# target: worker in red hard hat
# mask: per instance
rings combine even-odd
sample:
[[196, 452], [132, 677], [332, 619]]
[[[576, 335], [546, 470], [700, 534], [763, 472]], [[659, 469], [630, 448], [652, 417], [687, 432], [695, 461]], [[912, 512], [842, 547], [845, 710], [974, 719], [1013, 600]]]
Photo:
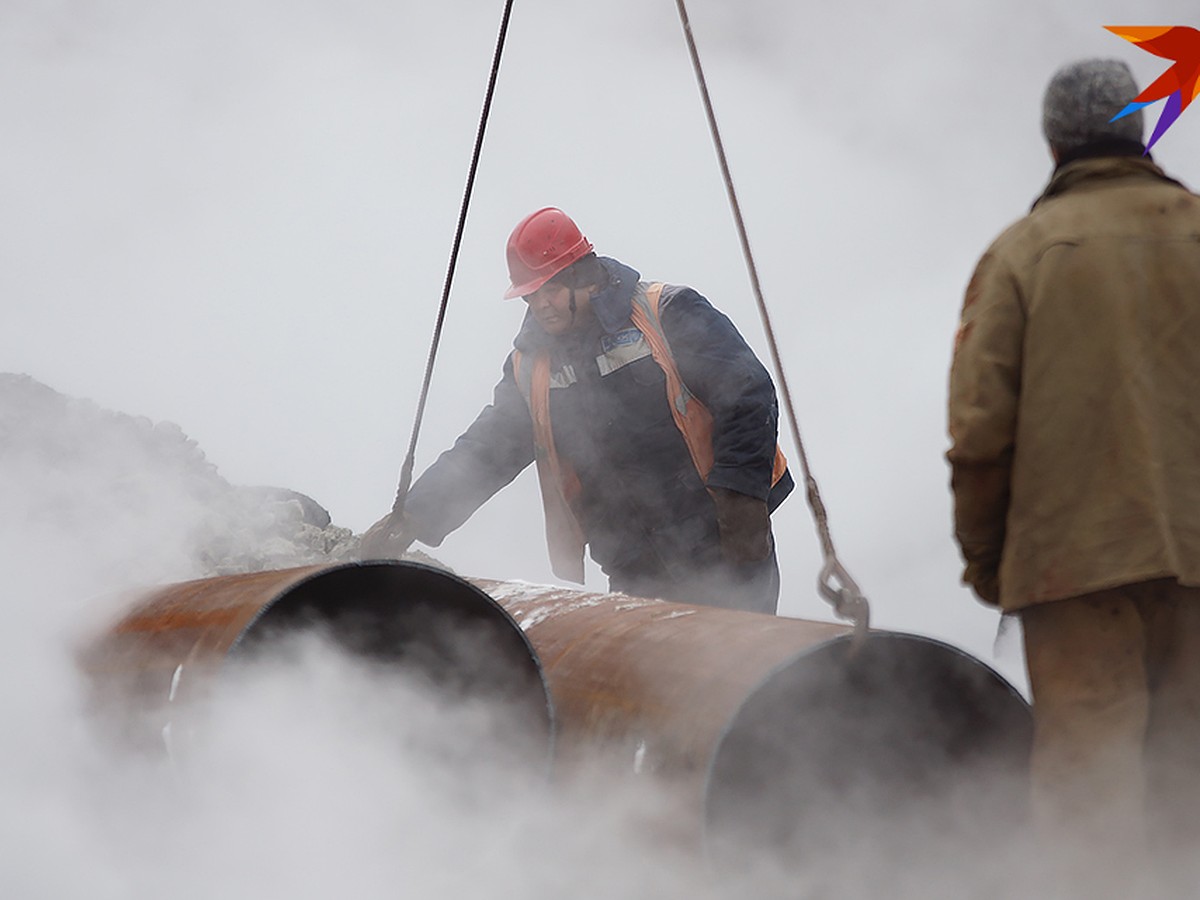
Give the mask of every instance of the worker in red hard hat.
[[414, 539], [434, 547], [531, 462], [538, 466], [552, 566], [560, 578], [582, 583], [584, 548], [608, 576], [611, 589], [637, 595], [774, 613], [780, 583], [769, 515], [795, 486], [777, 446], [777, 401], [771, 377], [730, 321], [692, 288], [641, 280], [638, 272], [614, 259], [600, 257], [572, 219], [557, 208], [542, 208], [520, 220], [508, 240], [509, 299], [522, 297], [528, 308], [491, 404], [410, 488], [400, 523], [384, 518], [363, 538], [364, 557], [399, 555]]

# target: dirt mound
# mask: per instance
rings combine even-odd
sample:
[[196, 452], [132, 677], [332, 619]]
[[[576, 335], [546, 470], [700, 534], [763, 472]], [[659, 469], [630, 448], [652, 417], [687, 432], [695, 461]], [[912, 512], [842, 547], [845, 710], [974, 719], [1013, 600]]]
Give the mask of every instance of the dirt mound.
[[182, 578], [242, 572], [347, 559], [357, 553], [358, 537], [349, 529], [333, 525], [328, 512], [309, 496], [286, 488], [231, 485], [178, 425], [102, 409], [91, 401], [66, 396], [28, 376], [0, 372], [0, 496], [5, 497], [4, 526], [69, 554], [83, 546], [114, 568], [143, 566], [149, 557], [158, 561], [146, 574]]

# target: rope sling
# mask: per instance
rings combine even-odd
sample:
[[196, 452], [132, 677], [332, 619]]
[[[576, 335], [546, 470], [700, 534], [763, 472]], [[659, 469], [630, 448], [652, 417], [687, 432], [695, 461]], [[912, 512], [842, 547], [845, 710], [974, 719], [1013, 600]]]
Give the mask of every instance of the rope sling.
[[388, 521], [389, 530], [401, 521], [405, 502], [412, 480], [417, 442], [425, 411], [436, 355], [439, 348], [451, 289], [476, 176], [513, 5], [513, 0], [506, 0], [495, 48], [465, 187], [434, 329], [428, 354], [414, 422], [407, 451], [402, 465], [397, 492]]
[[[690, 57], [738, 234], [751, 285], [767, 340], [776, 378], [798, 454], [808, 502], [818, 533], [824, 561], [816, 583], [819, 593], [831, 606], [836, 616], [854, 624], [854, 648], [860, 646], [869, 628], [869, 603], [838, 557], [833, 543], [827, 512], [811, 469], [799, 430], [798, 421], [744, 222], [684, 0], [675, 0]], [[481, 152], [514, 0], [506, 0], [450, 257], [406, 457], [403, 462], [398, 489], [389, 520], [389, 528], [401, 521], [406, 496], [411, 485], [417, 441], [423, 418], [435, 360], [440, 343], [448, 301]]]

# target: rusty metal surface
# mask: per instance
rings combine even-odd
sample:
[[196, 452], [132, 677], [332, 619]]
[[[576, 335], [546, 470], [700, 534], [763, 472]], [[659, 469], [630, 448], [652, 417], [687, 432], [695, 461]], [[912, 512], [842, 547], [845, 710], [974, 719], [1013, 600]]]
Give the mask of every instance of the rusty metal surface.
[[121, 743], [144, 751], [170, 750], [172, 724], [180, 711], [203, 696], [222, 667], [227, 653], [251, 622], [294, 586], [318, 574], [325, 566], [312, 566], [295, 569], [226, 576], [163, 586], [131, 599], [130, 611], [81, 650], [80, 665], [90, 678], [92, 708], [105, 731]]
[[[81, 650], [80, 663], [92, 685], [92, 707], [106, 727], [125, 743], [144, 749], [160, 749], [179, 713], [207, 695], [230, 659], [269, 644], [277, 635], [312, 626], [330, 627], [348, 652], [418, 665], [429, 682], [464, 693], [514, 695], [530, 714], [532, 731], [542, 732], [542, 746], [552, 746], [553, 710], [537, 658], [523, 632], [499, 605], [460, 579], [432, 567], [407, 562], [379, 561], [304, 567], [218, 577], [159, 587], [133, 599], [129, 611]], [[489, 668], [488, 656], [503, 662]]]
[[835, 809], [837, 822], [853, 823], [851, 842], [887, 841], [891, 820], [884, 817], [910, 800], [962, 810], [974, 805], [977, 821], [1021, 820], [1025, 792], [1021, 786], [1032, 731], [1028, 705], [1004, 679], [968, 654], [930, 638], [875, 630], [859, 645], [851, 626], [538, 585], [477, 579], [472, 582], [502, 604], [526, 631], [543, 664], [558, 715], [558, 757], [565, 764], [593, 758], [598, 749], [632, 777], [657, 772], [676, 785], [685, 800], [691, 833], [713, 847], [733, 845], [728, 858], [744, 859], [743, 844], [771, 845], [790, 859], [821, 845]]
[[559, 719], [560, 752], [602, 743], [623, 753], [638, 771], [666, 771], [703, 777], [718, 740], [741, 705], [775, 668], [816, 646], [850, 634], [850, 626], [749, 613], [612, 594], [585, 593], [555, 587], [478, 579], [472, 581], [506, 608], [527, 633], [547, 675]]
[[[651, 776], [674, 787], [686, 811], [667, 826], [686, 841], [730, 834], [792, 850], [820, 844], [831, 806], [853, 802], [860, 821], [870, 823], [916, 786], [926, 799], [970, 785], [969, 795], [991, 806], [981, 817], [995, 822], [1001, 806], [1024, 793], [980, 791], [971, 780], [979, 769], [1014, 771], [1023, 765], [1030, 734], [1028, 707], [1012, 687], [982, 663], [957, 649], [920, 636], [874, 631], [853, 653], [850, 626], [517, 582], [459, 578], [426, 566], [383, 562], [256, 573], [171, 586], [150, 593], [90, 647], [83, 664], [106, 694], [133, 715], [122, 720], [153, 744], [176, 705], [204, 691], [229, 657], [270, 637], [272, 624], [305, 625], [304, 611], [315, 604], [328, 619], [345, 607], [372, 610], [370, 633], [351, 647], [386, 656], [393, 644], [416, 639], [447, 667], [470, 670], [469, 684], [493, 686], [488, 657], [517, 654], [524, 669], [520, 689], [533, 699], [558, 771], [568, 776], [576, 764], [598, 761], [633, 779]], [[436, 619], [456, 609], [488, 623], [485, 639], [455, 653], [440, 634]]]

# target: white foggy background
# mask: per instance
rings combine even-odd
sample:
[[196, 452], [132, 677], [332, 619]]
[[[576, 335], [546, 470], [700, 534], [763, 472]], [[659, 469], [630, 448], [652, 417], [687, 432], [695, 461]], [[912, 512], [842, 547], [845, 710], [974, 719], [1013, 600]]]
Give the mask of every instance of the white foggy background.
[[[281, 485], [315, 497], [339, 524], [361, 532], [390, 507], [411, 426], [503, 4], [253, 0], [100, 3], [6, 0], [0, 7], [0, 367], [114, 410], [178, 423], [232, 483]], [[1040, 94], [1057, 65], [1086, 55], [1126, 59], [1144, 86], [1169, 65], [1103, 30], [1102, 24], [1198, 24], [1190, 2], [1042, 2], [854, 7], [745, 0], [690, 0], [689, 9], [809, 454], [841, 558], [872, 601], [875, 625], [946, 639], [1022, 683], [1019, 648], [992, 656], [997, 619], [960, 587], [944, 456], [946, 377], [962, 290], [981, 251], [1042, 190], [1052, 168], [1040, 134]], [[765, 362], [768, 355], [673, 2], [517, 0], [418, 451], [419, 475], [487, 403], [524, 307], [505, 300], [504, 243], [513, 223], [540, 205], [561, 205], [598, 247], [652, 278], [693, 285], [734, 320]], [[85, 621], [97, 571], [47, 541], [9, 558], [7, 669], [11, 728], [0, 751], [11, 769], [68, 761], [84, 738], [67, 727], [37, 734], [35, 723], [68, 720], [74, 697], [48, 644], [19, 640], [24, 623], [41, 639], [55, 613], [31, 609], [25, 587], [44, 576], [79, 603], [69, 617]], [[434, 553], [464, 574], [550, 582], [535, 475], [530, 468]], [[781, 614], [830, 619], [813, 586], [821, 557], [810, 514], [800, 490], [774, 516], [783, 580]], [[33, 818], [0, 820], [3, 829], [46, 834], [47, 865], [53, 869], [51, 845], [99, 854], [71, 796], [52, 793]], [[1155, 148], [1155, 160], [1191, 187], [1200, 186], [1200, 113], [1189, 108]], [[1163, 104], [1146, 109], [1150, 129]]]
[[[360, 532], [389, 508], [410, 429], [503, 4], [286, 1], [89, 3], [7, 0], [0, 13], [0, 297], [0, 370], [20, 372], [111, 409], [179, 423], [233, 483], [282, 485], [312, 495], [338, 523]], [[1103, 24], [1190, 24], [1188, 3], [1047, 2], [854, 7], [692, 0], [690, 12], [814, 471], [823, 490], [839, 555], [872, 601], [876, 625], [931, 634], [990, 658], [996, 618], [962, 589], [951, 532], [943, 407], [950, 347], [963, 287], [987, 242], [1028, 208], [1052, 169], [1038, 129], [1043, 84], [1061, 62], [1094, 54], [1126, 59], [1144, 85], [1167, 65], [1102, 29]], [[598, 247], [652, 278], [691, 284], [732, 317], [766, 361], [766, 348], [673, 3], [518, 0], [515, 9], [417, 456], [419, 475], [487, 403], [524, 306], [505, 301], [504, 240], [517, 219], [542, 204], [566, 208]], [[551, 581], [532, 467], [442, 545], [439, 556], [466, 574]], [[813, 586], [821, 558], [809, 512], [799, 491], [774, 516], [783, 576], [781, 614], [829, 618]], [[1155, 148], [1156, 160], [1188, 184], [1200, 184], [1200, 115], [1188, 110]], [[1019, 659], [998, 664], [1019, 679]]]

